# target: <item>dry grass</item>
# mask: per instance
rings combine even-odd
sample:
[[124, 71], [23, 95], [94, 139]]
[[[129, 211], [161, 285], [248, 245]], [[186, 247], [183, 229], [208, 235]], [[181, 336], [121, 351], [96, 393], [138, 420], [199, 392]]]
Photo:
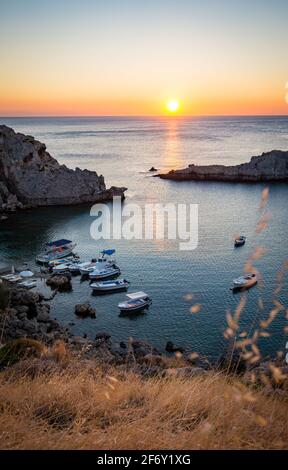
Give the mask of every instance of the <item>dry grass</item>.
[[[189, 449], [276, 449], [288, 447], [288, 395], [262, 389], [251, 390], [237, 379], [214, 372], [188, 379], [169, 378], [143, 380], [132, 373], [114, 370], [104, 371], [92, 362], [71, 362], [63, 368], [54, 362], [55, 367], [36, 367], [38, 373], [25, 372], [24, 364], [3, 372], [0, 377], [0, 440], [2, 449]], [[50, 359], [42, 360], [42, 365], [45, 361], [54, 364]], [[39, 366], [41, 360], [34, 359]]]

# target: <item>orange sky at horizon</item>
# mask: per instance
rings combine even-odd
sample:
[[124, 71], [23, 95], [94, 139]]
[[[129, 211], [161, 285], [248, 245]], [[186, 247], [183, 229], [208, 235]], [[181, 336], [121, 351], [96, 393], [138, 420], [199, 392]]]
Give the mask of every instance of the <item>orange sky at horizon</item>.
[[[131, 0], [96, 2], [89, 0], [70, 0], [39, 2], [35, 0], [11, 0], [1, 6], [0, 29], [0, 42], [6, 46], [0, 49], [0, 116], [151, 116], [244, 115], [288, 115], [288, 75], [286, 18], [288, 13], [288, 3], [283, 0], [274, 0], [273, 5], [256, 0], [229, 1], [195, 0], [146, 0], [145, 5]], [[168, 100], [180, 100], [179, 111], [169, 113], [167, 105]]]
[[272, 97], [264, 101], [260, 99], [256, 99], [247, 101], [239, 99], [237, 101], [221, 97], [218, 99], [206, 99], [182, 100], [180, 109], [174, 113], [170, 113], [167, 109], [167, 103], [170, 99], [158, 101], [133, 100], [129, 99], [117, 100], [92, 100], [72, 97], [65, 100], [57, 99], [43, 99], [39, 98], [23, 99], [24, 98], [14, 99], [0, 98], [0, 116], [4, 117], [25, 116], [140, 116], [181, 116], [234, 115], [288, 115], [288, 107], [285, 101], [285, 92], [281, 95]]

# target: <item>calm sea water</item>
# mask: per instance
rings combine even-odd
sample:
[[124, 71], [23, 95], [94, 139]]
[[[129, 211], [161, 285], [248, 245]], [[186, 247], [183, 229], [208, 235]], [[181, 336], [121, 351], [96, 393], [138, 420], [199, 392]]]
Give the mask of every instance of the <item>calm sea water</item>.
[[[259, 214], [258, 208], [263, 185], [186, 182], [179, 183], [152, 178], [147, 171], [152, 165], [162, 170], [185, 167], [188, 163], [210, 164], [214, 163], [233, 164], [249, 161], [250, 157], [272, 149], [288, 150], [288, 117], [236, 117], [232, 118], [192, 118], [186, 119], [148, 118], [0, 118], [0, 122], [11, 126], [17, 131], [30, 134], [46, 143], [49, 152], [61, 162], [70, 167], [88, 168], [104, 175], [107, 185], [128, 186], [126, 202], [134, 202], [142, 206], [148, 202], [199, 203], [199, 244], [196, 250], [188, 252], [179, 251], [178, 240], [151, 241], [139, 240], [129, 241], [97, 242], [90, 237], [90, 225], [94, 219], [90, 215], [90, 206], [74, 207], [45, 208], [12, 215], [0, 228], [0, 252], [2, 260], [11, 264], [27, 261], [33, 265], [35, 256], [47, 240], [67, 237], [77, 242], [77, 251], [84, 259], [93, 257], [101, 248], [116, 247], [118, 263], [124, 276], [131, 281], [130, 291], [144, 290], [152, 296], [153, 304], [146, 313], [132, 317], [119, 317], [117, 303], [126, 296], [122, 293], [98, 297], [92, 296], [88, 281], [82, 283], [79, 277], [73, 278], [73, 292], [57, 295], [52, 304], [52, 315], [65, 324], [75, 321], [74, 332], [94, 337], [97, 331], [107, 329], [116, 340], [126, 340], [131, 336], [146, 339], [163, 350], [168, 339], [215, 359], [222, 351], [225, 344], [223, 333], [226, 326], [225, 314], [227, 310], [234, 311], [242, 294], [233, 294], [229, 289], [232, 279], [241, 274], [246, 260], [257, 246], [267, 247], [267, 253], [254, 264], [263, 274], [263, 281], [247, 293], [247, 304], [241, 316], [241, 328], [249, 332], [256, 328], [260, 320], [267, 317], [275, 298], [287, 305], [287, 280], [279, 294], [272, 294], [277, 285], [277, 274], [288, 257], [287, 235], [288, 231], [287, 184], [270, 185], [270, 194], [267, 207], [272, 215], [268, 228], [259, 235], [254, 234]], [[271, 337], [262, 339], [260, 344], [264, 355], [284, 349], [286, 340], [284, 335], [285, 311], [281, 311], [270, 327]], [[88, 299], [97, 311], [97, 319], [76, 319], [74, 313], [74, 304]], [[234, 250], [233, 235], [244, 231], [248, 238], [245, 247]], [[202, 305], [199, 313], [191, 315], [188, 310], [194, 302]], [[258, 305], [259, 297], [264, 301], [264, 311], [260, 310]], [[193, 302], [185, 301], [184, 296], [193, 293]]]

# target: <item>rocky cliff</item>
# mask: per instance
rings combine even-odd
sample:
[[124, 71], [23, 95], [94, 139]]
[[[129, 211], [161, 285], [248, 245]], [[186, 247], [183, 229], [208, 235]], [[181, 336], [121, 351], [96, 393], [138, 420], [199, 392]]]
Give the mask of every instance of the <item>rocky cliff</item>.
[[0, 124], [0, 210], [7, 211], [31, 207], [57, 205], [67, 205], [110, 200], [115, 195], [124, 197], [125, 188], [112, 187], [107, 189], [102, 175], [98, 176], [97, 172], [77, 169], [73, 170], [61, 165], [47, 152], [45, 144], [36, 140], [31, 136], [19, 133], [15, 133], [13, 129]]
[[288, 151], [274, 150], [270, 152], [264, 153], [260, 156], [252, 156], [250, 162], [233, 166], [215, 165], [200, 166], [192, 164], [187, 168], [178, 170], [171, 170], [169, 173], [156, 175], [161, 178], [166, 179], [185, 181], [186, 180], [215, 181], [240, 182], [259, 182], [288, 181]]

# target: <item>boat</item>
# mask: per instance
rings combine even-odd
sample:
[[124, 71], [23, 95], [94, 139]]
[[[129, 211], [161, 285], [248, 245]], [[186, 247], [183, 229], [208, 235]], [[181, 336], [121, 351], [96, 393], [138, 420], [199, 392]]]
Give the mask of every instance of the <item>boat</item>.
[[25, 288], [29, 289], [33, 288], [37, 286], [37, 282], [36, 279], [29, 279], [31, 280], [27, 280], [19, 283], [18, 285]]
[[248, 274], [241, 276], [238, 278], [233, 280], [233, 289], [236, 289], [249, 288], [253, 286], [257, 283], [257, 275], [254, 273], [248, 273]]
[[120, 268], [114, 264], [110, 265], [107, 266], [107, 265], [102, 268], [98, 268], [89, 273], [89, 278], [92, 280], [100, 280], [115, 277], [120, 274]]
[[126, 290], [128, 289], [130, 282], [125, 279], [120, 279], [118, 280], [109, 280], [93, 283], [90, 284], [90, 286], [93, 290], [93, 292], [100, 293], [111, 292], [115, 292], [119, 291]]
[[85, 263], [83, 263], [84, 265], [80, 267], [79, 268], [80, 274], [83, 276], [89, 275], [90, 273], [96, 269], [97, 260], [93, 260], [92, 261]]
[[36, 262], [42, 264], [47, 264], [51, 261], [66, 257], [72, 254], [76, 244], [73, 244], [72, 241], [65, 239], [62, 239], [50, 242], [45, 245], [44, 252], [40, 253], [36, 258]]
[[129, 300], [124, 301], [118, 304], [118, 308], [120, 309], [121, 313], [130, 313], [139, 312], [143, 310], [148, 307], [153, 302], [145, 292], [140, 291], [138, 292], [133, 293], [129, 294], [126, 294]]
[[116, 267], [116, 260], [110, 257], [115, 253], [115, 249], [110, 249], [112, 250], [104, 250], [101, 252], [99, 257], [91, 260], [91, 262], [86, 265], [82, 267], [80, 267], [80, 271], [81, 275], [88, 275], [94, 271], [95, 270], [101, 270], [109, 266], [115, 265]]
[[22, 278], [20, 275], [11, 273], [12, 274], [9, 274], [1, 276], [1, 279], [5, 280], [12, 283], [15, 283], [23, 279]]
[[63, 263], [53, 267], [52, 269], [52, 273], [55, 274], [61, 274], [68, 271], [70, 272], [71, 263]]
[[69, 270], [72, 274], [76, 274], [80, 273], [80, 269], [89, 266], [91, 263], [91, 261], [82, 262], [78, 260], [78, 261], [75, 262], [70, 264], [69, 269]]
[[58, 266], [64, 263], [69, 263], [74, 264], [79, 263], [79, 260], [77, 256], [75, 255], [72, 256], [74, 257], [65, 257], [65, 260], [60, 258], [61, 259], [54, 259], [48, 262], [48, 267], [50, 268], [54, 268], [52, 267]]
[[238, 237], [237, 237], [234, 242], [234, 246], [236, 247], [244, 245], [246, 241], [246, 237], [242, 235]]

